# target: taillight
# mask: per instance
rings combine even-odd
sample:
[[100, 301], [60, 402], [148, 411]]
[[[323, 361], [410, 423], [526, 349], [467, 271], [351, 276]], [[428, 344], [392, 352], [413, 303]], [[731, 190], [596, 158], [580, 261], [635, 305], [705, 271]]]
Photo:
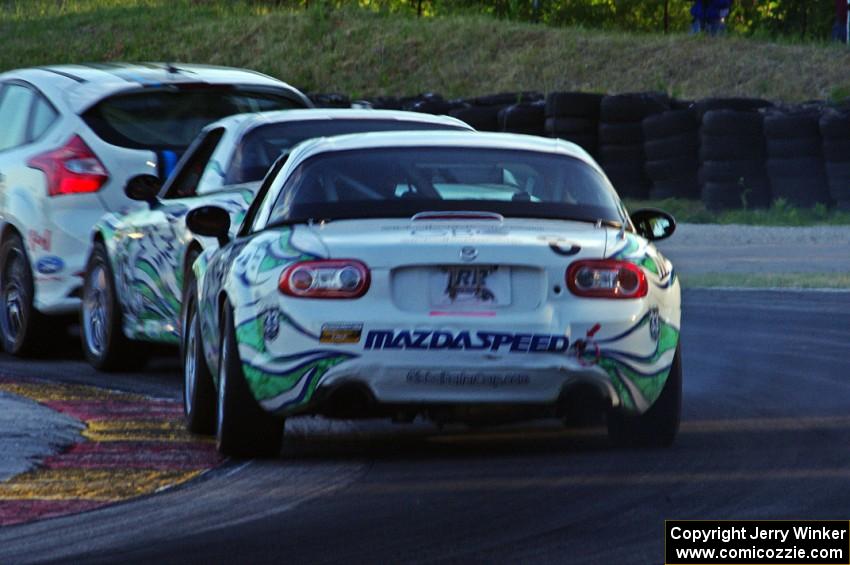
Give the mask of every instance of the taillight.
[[75, 135], [69, 139], [65, 145], [57, 149], [37, 155], [28, 160], [28, 166], [41, 170], [46, 175], [48, 196], [54, 196], [69, 194], [90, 193], [98, 191], [109, 179], [109, 174], [98, 158], [80, 137]]
[[297, 262], [287, 267], [281, 275], [279, 282], [279, 288], [281, 292], [289, 296], [309, 298], [358, 298], [367, 292], [370, 282], [370, 274], [366, 265], [359, 261], [353, 260], [317, 260]]
[[611, 260], [581, 260], [571, 264], [567, 270], [566, 277], [567, 286], [574, 295], [584, 297], [624, 299], [640, 298], [646, 296], [648, 292], [648, 285], [646, 277], [642, 269], [636, 265], [627, 261]]

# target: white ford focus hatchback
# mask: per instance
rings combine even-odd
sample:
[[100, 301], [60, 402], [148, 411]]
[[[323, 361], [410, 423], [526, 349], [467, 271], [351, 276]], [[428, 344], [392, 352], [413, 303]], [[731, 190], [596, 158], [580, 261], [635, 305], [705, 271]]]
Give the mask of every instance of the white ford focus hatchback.
[[310, 107], [307, 97], [279, 80], [253, 71], [192, 65], [110, 63], [106, 64], [52, 66], [17, 70], [0, 74], [0, 280], [0, 333], [5, 351], [19, 355], [43, 344], [44, 316], [78, 311], [84, 265], [88, 256], [91, 227], [106, 212], [118, 212], [135, 203], [124, 194], [126, 180], [143, 173], [166, 177], [198, 132], [210, 122], [235, 113]]

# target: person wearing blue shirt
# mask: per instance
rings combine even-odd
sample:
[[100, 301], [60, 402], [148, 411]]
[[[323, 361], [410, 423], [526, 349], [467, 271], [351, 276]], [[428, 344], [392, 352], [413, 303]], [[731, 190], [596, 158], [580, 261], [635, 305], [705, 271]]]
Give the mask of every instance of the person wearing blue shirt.
[[693, 19], [692, 28], [692, 33], [706, 32], [712, 35], [716, 35], [725, 31], [725, 21], [731, 9], [732, 0], [695, 0], [691, 9], [691, 14]]

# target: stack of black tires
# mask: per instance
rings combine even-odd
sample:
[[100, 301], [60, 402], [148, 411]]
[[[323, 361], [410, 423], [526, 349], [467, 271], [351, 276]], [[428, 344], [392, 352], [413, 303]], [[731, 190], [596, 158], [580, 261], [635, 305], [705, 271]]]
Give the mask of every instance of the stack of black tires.
[[[353, 102], [354, 107], [392, 108], [455, 116], [481, 131], [500, 131], [561, 138], [579, 144], [599, 162], [621, 196], [633, 198], [701, 198], [707, 208], [714, 210], [767, 206], [779, 198], [795, 207], [811, 207], [821, 204], [850, 211], [850, 106], [829, 107], [821, 101], [777, 108], [766, 100], [751, 98], [712, 98], [691, 102], [677, 101], [658, 93], [636, 93], [606, 96], [594, 93], [572, 92], [551, 92], [545, 99], [539, 92], [512, 92], [452, 100], [431, 92], [405, 97], [382, 96]], [[335, 93], [309, 95], [317, 106], [342, 108], [353, 105], [346, 95]]]
[[666, 95], [653, 93], [638, 93], [605, 96], [600, 103], [600, 119], [598, 132], [600, 164], [621, 196], [633, 198], [648, 198], [651, 182], [645, 171], [644, 139], [642, 123], [645, 118], [665, 111], [670, 108], [670, 102]]
[[700, 134], [700, 176], [702, 199], [708, 209], [715, 210], [748, 207], [766, 207], [770, 201], [770, 186], [765, 168], [765, 149], [762, 108], [769, 106], [768, 102], [756, 99], [731, 98], [727, 99], [708, 99], [697, 102], [696, 107], [701, 123]]
[[570, 92], [552, 92], [547, 96], [545, 108], [545, 132], [547, 136], [559, 138], [575, 143], [583, 148], [595, 158], [598, 154], [598, 135], [600, 106], [603, 95], [594, 93]]
[[[500, 114], [506, 108], [513, 105], [524, 105], [542, 100], [542, 94], [534, 92], [509, 92], [463, 99], [454, 108], [449, 111], [449, 115], [460, 119], [479, 131], [505, 131], [500, 123]], [[525, 112], [521, 110], [504, 119], [502, 123], [507, 123], [511, 128], [517, 121], [524, 125], [528, 120], [524, 116]], [[537, 131], [533, 126], [532, 130]]]
[[692, 104], [682, 103], [676, 108], [645, 118], [642, 123], [646, 161], [645, 170], [652, 184], [649, 193], [650, 198], [661, 199], [673, 197], [695, 199], [700, 198], [700, 189], [698, 181], [699, 123], [696, 110]]
[[781, 198], [796, 207], [812, 207], [817, 204], [828, 205], [829, 195], [822, 151], [822, 144], [819, 124], [820, 116], [820, 108], [800, 107], [788, 110], [774, 110], [766, 113], [764, 121], [764, 130], [767, 147], [767, 169], [769, 176], [774, 200]]
[[531, 102], [524, 102], [507, 106], [498, 112], [499, 131], [515, 133], [540, 136], [544, 136], [545, 104], [542, 99]]
[[845, 109], [829, 109], [822, 114], [819, 121], [819, 127], [822, 139], [822, 147], [830, 196], [836, 208], [850, 212], [850, 113]]

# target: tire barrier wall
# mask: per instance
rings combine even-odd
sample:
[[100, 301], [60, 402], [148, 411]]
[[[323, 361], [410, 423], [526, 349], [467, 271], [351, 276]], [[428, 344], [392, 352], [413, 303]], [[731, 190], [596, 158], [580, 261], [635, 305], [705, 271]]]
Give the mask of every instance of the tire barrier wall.
[[455, 116], [481, 131], [503, 131], [565, 139], [579, 145], [598, 161], [623, 197], [661, 199], [670, 197], [700, 199], [712, 210], [766, 207], [779, 198], [796, 207], [812, 207], [819, 204], [850, 211], [850, 106], [831, 106], [819, 101], [792, 106], [776, 105], [769, 101], [755, 98], [711, 98], [694, 101], [675, 100], [661, 93], [633, 93], [610, 95], [582, 92], [552, 92], [545, 96], [537, 92], [513, 92], [449, 100], [434, 92], [403, 98], [389, 96], [353, 101], [343, 94], [311, 94], [316, 106], [399, 109]]

